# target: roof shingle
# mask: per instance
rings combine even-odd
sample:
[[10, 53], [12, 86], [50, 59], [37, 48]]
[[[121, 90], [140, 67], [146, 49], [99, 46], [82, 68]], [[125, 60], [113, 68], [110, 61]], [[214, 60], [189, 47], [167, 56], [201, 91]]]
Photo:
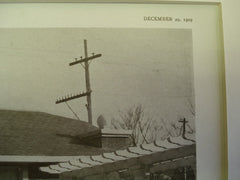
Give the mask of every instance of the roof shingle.
[[13, 155], [44, 156], [71, 156], [88, 155], [99, 154], [105, 151], [101, 148], [99, 148], [88, 146], [83, 144], [78, 137], [79, 135], [89, 133], [100, 131], [97, 127], [91, 125], [86, 122], [81, 121], [63, 117], [40, 112], [17, 111], [7, 110], [0, 110], [0, 155]]

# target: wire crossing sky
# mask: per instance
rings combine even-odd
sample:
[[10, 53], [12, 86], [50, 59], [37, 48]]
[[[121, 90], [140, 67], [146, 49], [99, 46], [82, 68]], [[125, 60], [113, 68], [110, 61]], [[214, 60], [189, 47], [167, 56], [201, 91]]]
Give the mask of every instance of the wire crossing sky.
[[[0, 35], [1, 39], [0, 44], [0, 52], [1, 64], [0, 79], [1, 83], [0, 92], [0, 109], [6, 109], [40, 111], [73, 118], [77, 118], [64, 103], [55, 105], [55, 102], [57, 98], [70, 94], [77, 94], [85, 91], [85, 77], [84, 70], [81, 65], [69, 66], [69, 63], [74, 61], [74, 58], [79, 58], [84, 55], [83, 40], [87, 38], [88, 44], [88, 53], [103, 54], [99, 59], [90, 63], [90, 77], [92, 92], [92, 100], [93, 122], [96, 125], [96, 120], [99, 115], [103, 114], [108, 122], [114, 117], [118, 117], [119, 111], [123, 111], [133, 106], [140, 104], [144, 107], [146, 116], [150, 116], [158, 120], [162, 119], [167, 122], [177, 122], [179, 118], [186, 117], [190, 124], [194, 124], [194, 118], [191, 112], [191, 107], [194, 103], [192, 41], [192, 34], [191, 30], [185, 29], [156, 29], [118, 28], [54, 28], [42, 29], [0, 29]], [[67, 102], [81, 120], [87, 121], [86, 98], [82, 98]]]

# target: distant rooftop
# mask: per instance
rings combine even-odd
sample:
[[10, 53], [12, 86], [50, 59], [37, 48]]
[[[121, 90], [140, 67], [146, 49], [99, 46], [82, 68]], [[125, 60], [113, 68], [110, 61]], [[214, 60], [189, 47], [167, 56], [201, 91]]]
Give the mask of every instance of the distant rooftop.
[[69, 156], [94, 155], [100, 154], [105, 151], [104, 149], [95, 147], [89, 146], [83, 143], [78, 137], [82, 134], [92, 133], [100, 131], [98, 128], [85, 122], [68, 118], [63, 117], [40, 112], [17, 111], [7, 110], [0, 110], [0, 155], [13, 155], [20, 156], [24, 155], [31, 156]]

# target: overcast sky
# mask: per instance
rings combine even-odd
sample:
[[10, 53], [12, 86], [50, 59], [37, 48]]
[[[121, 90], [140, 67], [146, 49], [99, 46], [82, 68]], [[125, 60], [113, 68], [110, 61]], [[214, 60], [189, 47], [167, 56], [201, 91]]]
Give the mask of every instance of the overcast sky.
[[[180, 117], [185, 117], [193, 123], [193, 118], [190, 111], [189, 102], [194, 104], [192, 42], [192, 35], [191, 30], [175, 29], [105, 29], [101, 28], [91, 29], [83, 28], [63, 29], [58, 28], [54, 29], [0, 29], [0, 52], [1, 64], [0, 79], [1, 83], [0, 90], [0, 109], [6, 109], [40, 111], [68, 117], [75, 118], [73, 114], [64, 103], [55, 105], [55, 100], [68, 94], [85, 91], [85, 81], [84, 70], [81, 65], [69, 66], [67, 64], [73, 61], [75, 57], [84, 56], [83, 39], [87, 39], [88, 45], [88, 53], [101, 53], [103, 56], [92, 61], [90, 65], [90, 74], [92, 93], [93, 120], [95, 124], [98, 115], [103, 114], [107, 120], [118, 116], [119, 110], [123, 111], [134, 105], [140, 104], [146, 109], [144, 113], [157, 119], [163, 119], [169, 122], [176, 122]], [[86, 98], [84, 97], [79, 99], [68, 102], [81, 119], [87, 122]]]

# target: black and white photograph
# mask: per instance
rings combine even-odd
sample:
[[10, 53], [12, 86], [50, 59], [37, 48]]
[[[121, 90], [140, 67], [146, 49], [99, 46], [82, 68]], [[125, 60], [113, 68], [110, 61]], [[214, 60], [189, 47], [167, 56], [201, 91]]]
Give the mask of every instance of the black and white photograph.
[[7, 180], [196, 180], [196, 144], [194, 76], [193, 38], [191, 29], [161, 28], [1, 28], [0, 33], [0, 57], [1, 61], [0, 82], [0, 179]]

